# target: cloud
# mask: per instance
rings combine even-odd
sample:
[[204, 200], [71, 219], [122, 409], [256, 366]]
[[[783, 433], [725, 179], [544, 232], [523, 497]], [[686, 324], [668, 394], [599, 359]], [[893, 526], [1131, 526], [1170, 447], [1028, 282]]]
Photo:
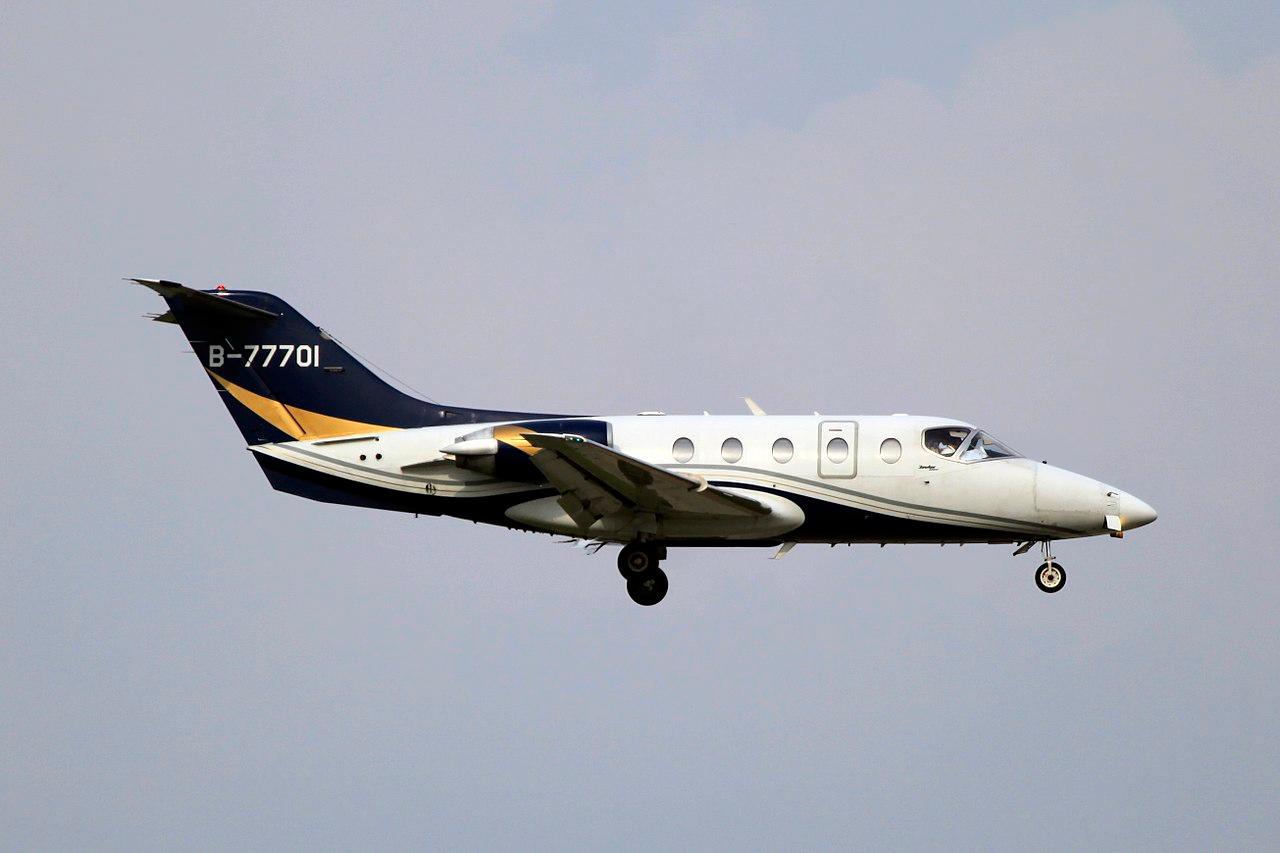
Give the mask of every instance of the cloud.
[[[492, 244], [486, 281], [509, 281], [510, 292], [558, 284], [568, 297], [559, 307], [583, 326], [594, 325], [599, 304], [586, 295], [605, 292], [641, 327], [673, 323], [690, 334], [670, 347], [671, 366], [707, 360], [725, 342], [744, 358], [753, 345], [735, 329], [778, 329], [779, 363], [790, 367], [789, 342], [817, 317], [853, 348], [887, 326], [900, 328], [901, 347], [890, 361], [868, 352], [874, 375], [927, 374], [938, 359], [986, 366], [979, 374], [1032, 386], [1047, 373], [1061, 387], [1116, 373], [1156, 374], [1196, 370], [1202, 355], [1195, 346], [1130, 354], [1117, 366], [1116, 339], [1167, 340], [1205, 313], [1255, 335], [1262, 332], [1267, 270], [1275, 267], [1276, 180], [1280, 151], [1274, 132], [1279, 71], [1273, 59], [1232, 75], [1204, 63], [1179, 21], [1159, 6], [1139, 4], [1083, 14], [1013, 34], [983, 48], [952, 90], [934, 91], [907, 80], [890, 80], [817, 106], [795, 129], [751, 120], [734, 127], [673, 120], [661, 81], [674, 77], [694, 93], [750, 28], [733, 17], [700, 19], [673, 42], [699, 57], [698, 65], [661, 52], [650, 78], [624, 93], [537, 89], [548, 134], [512, 168], [545, 169], [539, 207]], [[1248, 334], [1223, 344], [1238, 357], [1259, 354]], [[593, 160], [591, 150], [626, 153], [616, 161]], [[757, 382], [783, 379], [753, 362]], [[816, 367], [815, 385], [839, 374]], [[719, 50], [699, 51], [701, 39], [719, 44]]]

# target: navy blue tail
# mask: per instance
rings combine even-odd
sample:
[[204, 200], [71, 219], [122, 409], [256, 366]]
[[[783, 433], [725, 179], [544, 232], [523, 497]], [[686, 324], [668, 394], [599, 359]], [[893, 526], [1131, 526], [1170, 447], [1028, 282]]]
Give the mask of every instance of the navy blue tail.
[[178, 323], [249, 445], [402, 428], [549, 417], [553, 415], [449, 407], [413, 397], [386, 383], [329, 336], [280, 298], [264, 292], [228, 290], [200, 291], [173, 282], [133, 279], [162, 295], [170, 309], [156, 320]]

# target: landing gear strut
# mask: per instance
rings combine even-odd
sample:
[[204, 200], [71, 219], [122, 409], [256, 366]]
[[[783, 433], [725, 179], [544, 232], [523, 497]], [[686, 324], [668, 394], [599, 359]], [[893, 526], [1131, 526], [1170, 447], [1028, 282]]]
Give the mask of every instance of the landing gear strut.
[[1051, 551], [1048, 539], [1040, 544], [1045, 561], [1035, 572], [1035, 583], [1042, 592], [1049, 593], [1056, 593], [1064, 587], [1066, 582], [1066, 573], [1062, 566], [1054, 560]]
[[659, 567], [660, 560], [667, 555], [664, 547], [645, 542], [634, 542], [624, 547], [618, 557], [618, 566], [620, 574], [626, 579], [628, 593], [634, 602], [642, 606], [652, 606], [662, 601], [668, 589], [668, 580], [666, 575]]

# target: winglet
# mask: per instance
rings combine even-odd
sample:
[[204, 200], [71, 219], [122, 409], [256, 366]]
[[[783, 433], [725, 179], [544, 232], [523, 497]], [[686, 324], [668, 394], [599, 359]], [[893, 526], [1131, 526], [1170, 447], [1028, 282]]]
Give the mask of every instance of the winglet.
[[767, 414], [751, 397], [747, 396], [742, 398], [752, 415], [757, 416], [763, 416]]

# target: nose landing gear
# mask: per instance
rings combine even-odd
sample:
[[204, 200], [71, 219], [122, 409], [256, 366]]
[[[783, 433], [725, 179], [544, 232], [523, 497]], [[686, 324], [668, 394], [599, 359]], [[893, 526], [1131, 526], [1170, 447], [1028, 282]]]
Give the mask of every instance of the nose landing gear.
[[666, 548], [646, 542], [633, 542], [624, 547], [618, 556], [618, 566], [620, 574], [626, 579], [628, 594], [634, 602], [642, 606], [653, 606], [662, 601], [668, 591], [668, 580], [666, 574], [659, 567], [660, 560], [666, 556]]
[[1042, 592], [1049, 593], [1056, 593], [1064, 587], [1066, 582], [1066, 573], [1062, 566], [1053, 559], [1049, 541], [1045, 540], [1041, 544], [1041, 549], [1044, 556], [1045, 562], [1040, 565], [1035, 574], [1035, 583]]
[[1036, 570], [1035, 581], [1038, 588], [1045, 593], [1056, 593], [1065, 586], [1066, 578], [1065, 572], [1059, 564], [1047, 561]]

